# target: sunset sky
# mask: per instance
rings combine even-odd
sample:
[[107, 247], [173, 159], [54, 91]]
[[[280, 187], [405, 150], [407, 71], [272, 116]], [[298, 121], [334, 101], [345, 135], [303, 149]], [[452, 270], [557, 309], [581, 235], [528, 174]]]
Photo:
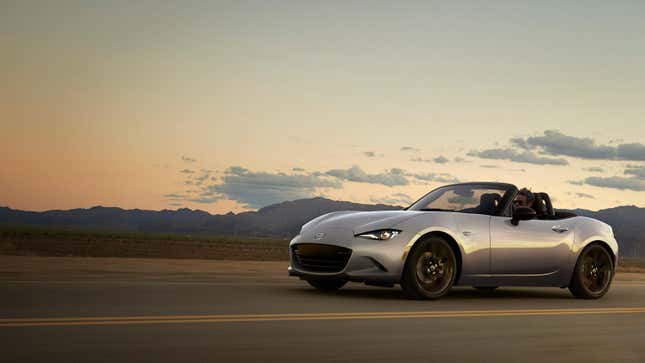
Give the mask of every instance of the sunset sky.
[[0, 206], [31, 210], [66, 209], [99, 205], [161, 210], [187, 207], [217, 213], [248, 211], [277, 202], [317, 196], [364, 203], [407, 204], [436, 186], [457, 181], [504, 181], [551, 194], [557, 207], [598, 209], [630, 204], [645, 206], [645, 2], [468, 1], [360, 1], [162, 1], [3, 1], [0, 17]]

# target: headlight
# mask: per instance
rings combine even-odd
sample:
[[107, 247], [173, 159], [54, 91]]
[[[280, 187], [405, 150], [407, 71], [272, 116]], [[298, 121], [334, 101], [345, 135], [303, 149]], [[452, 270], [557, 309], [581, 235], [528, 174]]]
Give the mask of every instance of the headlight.
[[401, 231], [392, 229], [384, 229], [382, 230], [378, 230], [364, 233], [356, 235], [356, 237], [358, 237], [376, 240], [389, 240], [397, 236]]

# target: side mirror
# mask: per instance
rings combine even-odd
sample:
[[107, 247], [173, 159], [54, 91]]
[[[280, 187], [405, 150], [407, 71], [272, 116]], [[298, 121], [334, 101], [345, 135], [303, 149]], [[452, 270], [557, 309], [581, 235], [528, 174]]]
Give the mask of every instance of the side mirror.
[[513, 212], [513, 216], [511, 220], [511, 224], [515, 226], [517, 226], [518, 225], [520, 220], [530, 220], [536, 218], [536, 211], [529, 207], [516, 207]]

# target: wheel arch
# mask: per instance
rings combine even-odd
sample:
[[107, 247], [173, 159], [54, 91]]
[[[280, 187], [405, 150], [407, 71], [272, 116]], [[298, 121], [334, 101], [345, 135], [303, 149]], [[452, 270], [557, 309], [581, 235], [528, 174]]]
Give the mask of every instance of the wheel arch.
[[618, 263], [616, 254], [614, 252], [609, 243], [601, 239], [593, 239], [584, 245], [584, 247], [579, 250], [576, 257], [576, 265], [583, 251], [592, 245], [599, 245], [607, 251], [611, 257], [614, 265], [613, 267], [615, 271], [615, 269], [617, 264]]
[[406, 247], [403, 256], [403, 266], [402, 273], [405, 273], [410, 252], [419, 241], [429, 237], [439, 237], [447, 241], [455, 255], [457, 266], [457, 272], [454, 283], [457, 284], [461, 276], [463, 255], [460, 245], [452, 235], [446, 231], [439, 229], [433, 229], [428, 231], [424, 231], [420, 233], [411, 240]]
[[617, 267], [617, 257], [610, 245], [610, 244], [603, 240], [595, 238], [586, 243], [583, 247], [578, 250], [575, 256], [575, 259], [573, 264], [568, 282], [566, 286], [570, 286], [575, 273], [577, 265], [582, 254], [584, 250], [593, 245], [599, 245], [609, 253], [613, 262], [613, 274], [615, 274], [615, 270]]
[[[614, 251], [611, 247], [611, 243], [601, 239], [594, 238], [587, 243], [578, 251], [574, 268], [573, 269], [570, 280], [567, 286], [571, 292], [576, 298], [589, 299], [596, 299], [601, 297], [606, 294], [615, 276], [615, 270], [617, 266], [617, 257]], [[602, 290], [592, 291], [587, 288], [581, 280], [581, 276], [577, 274], [578, 268], [578, 264], [583, 253], [591, 247], [599, 247], [607, 252], [612, 262], [612, 266], [613, 268], [610, 275], [610, 279], [603, 288]]]
[[619, 254], [619, 246], [616, 240], [611, 226], [598, 220], [586, 217], [579, 216], [574, 218], [575, 233], [573, 245], [571, 246], [573, 254], [576, 258], [571, 262], [576, 263], [583, 250], [593, 243], [601, 244], [609, 253], [612, 257], [615, 265], [617, 265], [617, 258]]

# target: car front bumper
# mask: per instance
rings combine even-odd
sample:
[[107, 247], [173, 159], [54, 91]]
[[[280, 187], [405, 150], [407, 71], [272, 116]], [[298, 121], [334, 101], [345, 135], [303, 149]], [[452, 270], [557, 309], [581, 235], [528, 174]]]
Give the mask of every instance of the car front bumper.
[[[302, 233], [294, 238], [290, 243], [289, 251], [290, 255], [290, 265], [288, 269], [289, 276], [297, 276], [303, 279], [328, 278], [338, 278], [350, 281], [361, 282], [368, 284], [390, 286], [400, 282], [405, 256], [404, 252], [409, 241], [413, 236], [402, 232], [391, 240], [381, 241], [355, 237], [352, 230], [331, 230], [331, 231]], [[301, 265], [294, 253], [294, 247], [305, 245], [321, 245], [342, 247], [351, 250], [351, 254], [347, 262], [342, 269], [331, 272], [316, 271]], [[320, 238], [321, 234], [325, 237]]]

